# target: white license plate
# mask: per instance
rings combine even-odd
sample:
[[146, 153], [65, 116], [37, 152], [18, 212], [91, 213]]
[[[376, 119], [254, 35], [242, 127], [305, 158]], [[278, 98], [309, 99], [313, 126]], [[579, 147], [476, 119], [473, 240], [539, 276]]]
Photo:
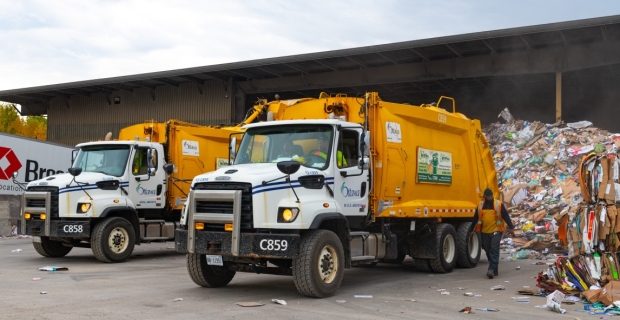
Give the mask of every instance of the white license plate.
[[223, 266], [223, 262], [222, 257], [221, 255], [206, 255], [207, 263], [209, 265]]
[[41, 243], [41, 238], [37, 236], [33, 236], [32, 238], [33, 242], [37, 243]]

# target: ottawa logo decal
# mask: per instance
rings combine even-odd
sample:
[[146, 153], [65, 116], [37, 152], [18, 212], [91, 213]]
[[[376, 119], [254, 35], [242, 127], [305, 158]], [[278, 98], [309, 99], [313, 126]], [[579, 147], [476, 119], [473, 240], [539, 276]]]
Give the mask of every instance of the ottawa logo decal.
[[151, 190], [142, 188], [140, 184], [138, 184], [138, 186], [136, 188], [136, 192], [140, 195], [156, 195], [156, 191], [155, 190]]
[[356, 190], [348, 188], [345, 184], [345, 182], [344, 181], [340, 189], [341, 190], [341, 194], [345, 197], [360, 197], [360, 190]]
[[9, 180], [14, 172], [17, 172], [22, 166], [21, 162], [20, 162], [12, 149], [4, 147], [0, 147], [0, 180]]

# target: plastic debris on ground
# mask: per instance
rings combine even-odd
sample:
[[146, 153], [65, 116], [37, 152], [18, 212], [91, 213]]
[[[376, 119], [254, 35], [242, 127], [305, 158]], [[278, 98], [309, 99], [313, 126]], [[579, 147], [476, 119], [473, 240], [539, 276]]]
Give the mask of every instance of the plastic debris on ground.
[[67, 271], [70, 270], [66, 267], [47, 266], [46, 266], [38, 269], [38, 270], [43, 271]]
[[236, 304], [242, 307], [257, 307], [264, 306], [264, 303], [258, 302], [237, 302]]
[[487, 308], [476, 308], [476, 310], [484, 311], [489, 312], [496, 312], [500, 311], [499, 309]]
[[31, 281], [39, 281], [42, 279], [40, 278], [31, 278]]
[[276, 299], [272, 299], [272, 302], [276, 304], [283, 305], [287, 305], [287, 302], [283, 300]]
[[183, 298], [178, 298], [171, 300], [174, 302], [178, 302], [183, 301]]
[[373, 296], [371, 295], [354, 295], [354, 298], [373, 298]]
[[15, 249], [10, 252], [14, 253], [18, 253], [24, 251], [21, 249]]
[[547, 296], [547, 301], [546, 306], [551, 310], [562, 314], [566, 312], [566, 310], [561, 308], [561, 304], [564, 299], [565, 299], [565, 295], [561, 292], [556, 290], [551, 294]]
[[502, 285], [498, 285], [491, 287], [491, 290], [505, 290], [505, 287]]

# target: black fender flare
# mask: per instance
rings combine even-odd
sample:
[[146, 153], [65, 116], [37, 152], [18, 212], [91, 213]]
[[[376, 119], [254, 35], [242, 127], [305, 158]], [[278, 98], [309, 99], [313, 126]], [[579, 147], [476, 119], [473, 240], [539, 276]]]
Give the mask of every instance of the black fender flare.
[[135, 244], [139, 245], [141, 239], [140, 234], [139, 219], [137, 210], [135, 208], [127, 206], [117, 206], [113, 207], [109, 207], [105, 209], [99, 217], [99, 218], [103, 219], [109, 216], [113, 216], [113, 213], [118, 212], [130, 212], [129, 221], [133, 226], [136, 237]]
[[351, 266], [350, 234], [350, 231], [347, 218], [343, 214], [336, 212], [330, 212], [326, 213], [322, 213], [318, 215], [314, 218], [312, 223], [309, 229], [314, 230], [319, 229], [323, 223], [328, 221], [335, 220], [341, 223], [339, 224], [340, 228], [336, 227], [335, 230], [332, 228], [326, 229], [334, 232], [339, 238], [343, 246], [345, 258], [345, 268], [350, 268]]

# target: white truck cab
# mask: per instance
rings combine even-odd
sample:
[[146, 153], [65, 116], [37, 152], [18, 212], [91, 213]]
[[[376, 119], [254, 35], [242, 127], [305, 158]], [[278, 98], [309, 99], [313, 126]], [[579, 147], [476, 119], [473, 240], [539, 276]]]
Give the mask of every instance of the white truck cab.
[[141, 141], [106, 141], [77, 144], [78, 151], [69, 172], [30, 182], [23, 195], [21, 233], [33, 236], [35, 249], [43, 256], [58, 257], [64, 256], [74, 247], [91, 247], [96, 257], [103, 262], [123, 262], [131, 253], [135, 244], [143, 242], [172, 240], [176, 223], [148, 217], [151, 211], [161, 210], [165, 206], [166, 176], [172, 169], [171, 165], [165, 166], [164, 152], [162, 144]]
[[[232, 165], [194, 178], [190, 194], [181, 218], [182, 228], [176, 230], [176, 251], [188, 253], [188, 269], [193, 280], [202, 286], [219, 286], [227, 284], [237, 271], [283, 274], [294, 274], [297, 269], [290, 267], [303, 256], [309, 241], [301, 232], [312, 229], [321, 234], [320, 226], [333, 221], [336, 227], [341, 226], [345, 237], [349, 238], [349, 224], [359, 225], [367, 217], [369, 188], [368, 159], [363, 157], [363, 127], [359, 124], [334, 119], [324, 120], [291, 120], [251, 124], [247, 126]], [[344, 266], [351, 264], [350, 255], [345, 255], [341, 244], [349, 241], [340, 241], [333, 232], [324, 238], [334, 240], [321, 259], [324, 266], [321, 277], [334, 278], [327, 286], [338, 287]], [[317, 296], [325, 296], [334, 288], [324, 288]], [[267, 260], [280, 268], [267, 268]], [[375, 259], [374, 255], [365, 259]]]

